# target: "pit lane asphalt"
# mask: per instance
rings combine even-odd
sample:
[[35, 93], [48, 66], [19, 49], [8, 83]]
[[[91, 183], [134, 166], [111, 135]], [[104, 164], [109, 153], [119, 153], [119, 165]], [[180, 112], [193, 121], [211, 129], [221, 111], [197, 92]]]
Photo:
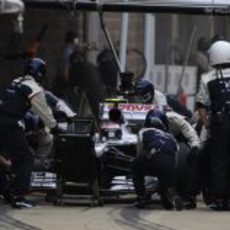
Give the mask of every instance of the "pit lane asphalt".
[[25, 223], [22, 221], [16, 219], [11, 216], [13, 210], [7, 205], [5, 205], [1, 200], [0, 205], [0, 229], [3, 230], [40, 230], [40, 228], [34, 227], [30, 225]]
[[66, 204], [63, 206], [55, 206], [40, 199], [37, 206], [31, 209], [24, 209], [20, 210], [12, 209], [1, 203], [0, 212], [0, 230], [7, 230], [81, 230], [142, 230], [230, 230], [230, 223], [229, 212], [215, 212], [207, 209], [207, 207], [199, 200], [197, 209], [192, 210], [174, 211], [165, 211], [157, 201], [153, 209], [149, 210], [139, 210], [133, 207], [132, 202], [119, 202], [107, 203], [102, 207], [89, 207], [88, 205]]

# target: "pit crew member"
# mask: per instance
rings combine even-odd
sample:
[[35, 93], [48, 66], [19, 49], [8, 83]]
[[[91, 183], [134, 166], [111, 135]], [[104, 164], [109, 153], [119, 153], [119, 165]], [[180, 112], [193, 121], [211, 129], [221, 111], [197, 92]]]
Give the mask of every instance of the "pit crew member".
[[156, 117], [160, 119], [164, 123], [167, 128], [168, 132], [172, 134], [176, 139], [179, 145], [179, 150], [177, 153], [177, 157], [176, 162], [177, 172], [176, 181], [178, 192], [184, 200], [184, 207], [188, 209], [195, 208], [196, 206], [196, 196], [199, 191], [200, 185], [199, 175], [200, 171], [198, 163], [200, 141], [196, 131], [195, 130], [188, 121], [186, 121], [184, 117], [177, 113], [173, 111], [166, 112], [166, 117], [162, 116], [159, 109], [155, 107], [155, 109], [149, 111], [152, 117]]
[[[177, 193], [175, 189], [173, 184], [175, 171], [175, 156], [178, 149], [177, 142], [175, 138], [170, 134], [165, 132], [167, 128], [166, 127], [162, 120], [155, 116], [154, 117], [151, 112], [147, 114], [145, 121], [144, 128], [141, 129], [138, 135], [137, 152], [137, 156], [133, 162], [133, 178], [134, 186], [137, 196], [137, 201], [136, 208], [146, 208], [149, 203], [149, 198], [146, 193], [145, 189], [144, 178], [146, 176], [154, 176], [158, 178], [160, 183], [161, 193], [168, 197], [171, 202], [171, 208], [176, 208], [174, 209], [180, 210], [184, 207], [181, 199]], [[158, 111], [163, 116], [165, 116], [164, 112]]]
[[210, 72], [203, 74], [201, 78], [199, 90], [196, 99], [198, 111], [204, 125], [209, 132], [209, 152], [211, 171], [211, 187], [212, 199], [208, 206], [211, 210], [224, 210], [229, 209], [228, 205], [229, 187], [229, 169], [230, 157], [229, 152], [230, 146], [229, 142], [230, 134], [230, 43], [223, 40], [221, 41], [217, 41], [213, 43], [208, 51], [210, 65], [214, 68]]
[[56, 121], [53, 116], [51, 109], [48, 106], [45, 97], [43, 88], [40, 85], [41, 81], [46, 77], [46, 62], [39, 58], [33, 58], [26, 61], [24, 68], [24, 75], [13, 80], [1, 90], [0, 95], [0, 145], [9, 157], [12, 163], [12, 169], [15, 176], [12, 182], [12, 184], [9, 190], [9, 194], [11, 194], [11, 206], [15, 208], [33, 207], [33, 204], [24, 198], [29, 189], [31, 173], [33, 162], [33, 158], [23, 129], [18, 125], [18, 121], [23, 118], [28, 110], [31, 109], [42, 119], [46, 126], [52, 129], [56, 129]]

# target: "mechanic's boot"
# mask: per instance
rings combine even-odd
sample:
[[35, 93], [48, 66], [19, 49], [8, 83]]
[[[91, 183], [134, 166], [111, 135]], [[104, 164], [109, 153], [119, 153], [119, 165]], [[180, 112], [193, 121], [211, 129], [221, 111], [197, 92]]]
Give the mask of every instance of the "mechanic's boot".
[[219, 211], [223, 210], [223, 199], [217, 199], [213, 198], [213, 200], [212, 198], [209, 204], [208, 203], [208, 208], [215, 211]]
[[25, 199], [24, 197], [20, 196], [18, 197], [13, 197], [12, 201], [11, 202], [11, 207], [14, 208], [20, 209], [25, 208], [31, 208], [35, 207], [35, 204], [34, 203], [30, 201]]
[[222, 209], [222, 204], [218, 202], [214, 201], [210, 203], [209, 202], [208, 208], [215, 211], [221, 211]]
[[195, 209], [197, 205], [196, 202], [196, 197], [191, 195], [187, 195], [183, 202], [183, 205], [185, 209]]
[[144, 199], [138, 198], [136, 204], [135, 202], [135, 207], [139, 209], [145, 209], [146, 207], [146, 203]]
[[11, 204], [13, 197], [11, 193], [7, 190], [4, 190], [2, 193], [3, 199], [4, 197], [4, 202], [7, 204]]
[[167, 195], [169, 194], [164, 193], [163, 192], [160, 196], [161, 205], [167, 210], [172, 210], [174, 207], [169, 196]]
[[152, 202], [151, 197], [147, 196], [138, 196], [137, 198], [137, 202], [135, 203], [135, 207], [139, 209], [146, 209], [151, 208]]
[[172, 207], [178, 211], [182, 210], [183, 208], [183, 202], [180, 196], [179, 196], [174, 188], [168, 188], [167, 190], [167, 194], [172, 205]]

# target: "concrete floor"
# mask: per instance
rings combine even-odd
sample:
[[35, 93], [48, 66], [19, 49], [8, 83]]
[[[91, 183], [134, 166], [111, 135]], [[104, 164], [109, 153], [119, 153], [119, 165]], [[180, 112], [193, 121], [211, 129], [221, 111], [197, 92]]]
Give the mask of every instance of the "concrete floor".
[[120, 203], [107, 203], [102, 207], [90, 207], [87, 205], [67, 204], [63, 206], [54, 206], [41, 200], [38, 205], [33, 209], [13, 210], [5, 205], [1, 205], [0, 226], [0, 230], [20, 230], [24, 229], [29, 230], [106, 230], [110, 229], [115, 230], [193, 230], [230, 230], [230, 223], [229, 212], [216, 212], [208, 210], [206, 206], [202, 202], [198, 202], [198, 206], [196, 210], [168, 211], [163, 209], [159, 203], [157, 203], [152, 210], [138, 210], [132, 206], [132, 202]]

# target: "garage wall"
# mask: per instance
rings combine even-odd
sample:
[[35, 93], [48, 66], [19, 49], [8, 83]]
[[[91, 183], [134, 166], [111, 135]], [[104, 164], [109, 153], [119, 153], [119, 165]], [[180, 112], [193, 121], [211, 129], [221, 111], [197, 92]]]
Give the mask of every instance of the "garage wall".
[[[84, 13], [77, 13], [74, 15], [67, 11], [60, 10], [28, 9], [26, 12], [24, 20], [24, 32], [19, 41], [18, 47], [14, 46], [8, 47], [13, 36], [14, 26], [12, 21], [15, 17], [11, 16], [0, 16], [1, 21], [0, 26], [0, 83], [2, 83], [7, 79], [9, 79], [21, 72], [22, 72], [22, 68], [23, 59], [11, 60], [5, 60], [4, 57], [8, 51], [16, 50], [14, 51], [24, 51], [28, 45], [35, 37], [43, 25], [48, 24], [48, 30], [44, 37], [38, 51], [38, 56], [40, 56], [46, 60], [48, 65], [48, 74], [49, 78], [48, 85], [52, 87], [57, 70], [58, 58], [63, 46], [65, 32], [70, 29], [77, 30], [81, 40], [83, 41], [85, 37], [83, 20], [84, 16]], [[228, 26], [230, 18], [226, 17], [218, 17], [214, 19], [212, 31], [209, 26], [210, 19], [205, 16], [192, 16], [180, 15], [178, 20], [179, 24], [177, 43], [179, 44], [182, 58], [185, 56], [192, 29], [196, 26], [197, 28], [197, 32], [195, 37], [192, 51], [195, 52], [195, 46], [196, 42], [200, 36], [206, 36], [211, 37], [212, 33], [216, 33], [224, 35], [228, 40], [230, 35]], [[156, 64], [164, 64], [168, 62], [169, 48], [175, 41], [172, 41], [172, 15], [163, 14], [165, 15], [156, 15]], [[137, 48], [143, 52], [143, 43], [144, 29], [143, 14], [138, 14], [130, 13], [130, 23], [129, 42], [128, 46]], [[120, 13], [105, 13], [105, 21], [111, 34], [112, 39], [115, 43], [119, 42], [120, 37], [121, 15]], [[104, 35], [101, 31], [97, 43], [97, 53], [107, 44]], [[189, 64], [193, 64], [192, 53]]]

